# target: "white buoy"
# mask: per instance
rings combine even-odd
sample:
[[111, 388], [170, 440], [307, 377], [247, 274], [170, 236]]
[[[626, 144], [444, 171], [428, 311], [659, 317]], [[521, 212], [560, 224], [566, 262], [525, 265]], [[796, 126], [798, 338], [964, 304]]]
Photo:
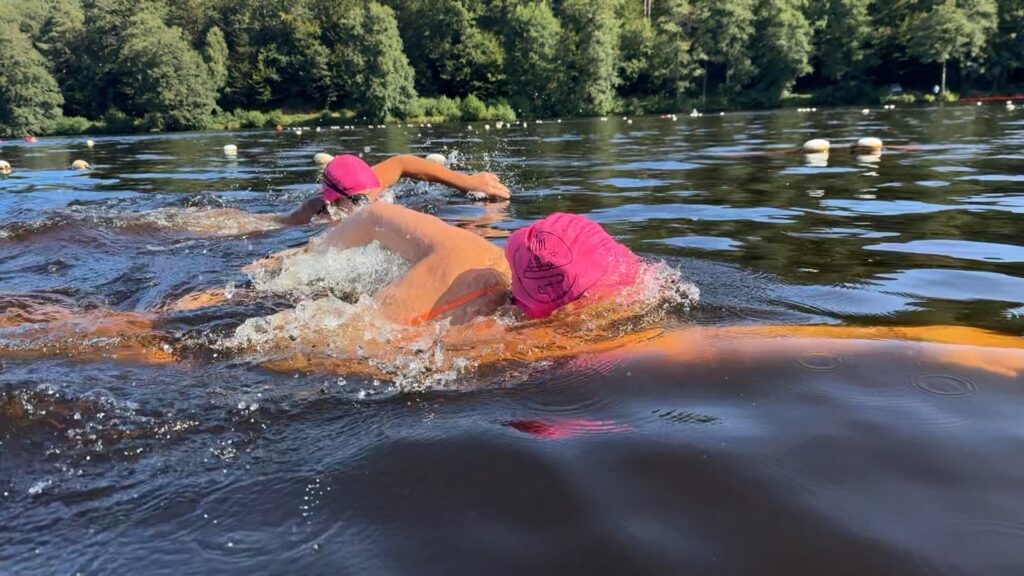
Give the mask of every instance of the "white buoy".
[[230, 156], [236, 156], [238, 151], [237, 146], [232, 144], [228, 144], [223, 147], [223, 151], [225, 155]]
[[874, 137], [865, 137], [857, 140], [855, 147], [861, 151], [880, 151], [883, 147], [883, 143], [881, 139]]
[[86, 140], [85, 144], [87, 148], [92, 148], [95, 146], [95, 142], [93, 140], [89, 139], [90, 140]]
[[723, 116], [725, 115], [724, 111], [721, 111], [719, 114], [719, 116]]
[[633, 120], [631, 119], [627, 119], [626, 122], [628, 125], [632, 125], [633, 124]]
[[813, 167], [827, 167], [828, 163], [829, 155], [828, 151], [824, 151], [805, 154], [805, 159], [808, 166]]
[[878, 164], [881, 160], [881, 153], [882, 152], [878, 151], [873, 153], [867, 154], [857, 154], [856, 157], [857, 162], [863, 164]]
[[976, 106], [982, 106], [982, 100], [981, 102], [980, 100], [976, 102]]
[[10, 163], [4, 160], [0, 160], [0, 175], [7, 175], [12, 173], [12, 168]]
[[498, 129], [499, 129], [503, 128], [504, 124], [503, 121], [497, 121], [495, 124], [495, 128]]
[[330, 154], [321, 152], [314, 155], [314, 161], [316, 165], [322, 168], [332, 161], [334, 157]]
[[810, 109], [811, 112], [817, 112], [817, 108], [815, 107]]
[[864, 109], [862, 109], [861, 113], [865, 115], [869, 114], [870, 112], [870, 110], [866, 108]]
[[80, 160], [76, 160], [71, 164], [70, 169], [75, 170], [85, 170], [90, 169], [90, 164], [84, 160], [78, 159]]
[[296, 129], [295, 133], [297, 137], [298, 136], [302, 136], [303, 132], [301, 129]]
[[803, 151], [808, 154], [819, 153], [827, 153], [830, 147], [829, 141], [825, 139], [812, 139], [805, 142], [803, 146]]
[[606, 117], [602, 117], [599, 119], [603, 122], [605, 122], [609, 119]]
[[445, 166], [447, 162], [446, 156], [438, 153], [432, 153], [425, 157], [426, 160], [432, 162], [441, 166]]
[[490, 131], [491, 128], [489, 124], [486, 124], [484, 125], [485, 131]]

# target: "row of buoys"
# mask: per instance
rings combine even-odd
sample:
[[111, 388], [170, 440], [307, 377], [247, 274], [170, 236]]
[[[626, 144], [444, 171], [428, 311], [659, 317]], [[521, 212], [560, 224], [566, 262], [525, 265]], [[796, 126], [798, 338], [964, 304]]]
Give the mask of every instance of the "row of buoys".
[[[70, 167], [71, 170], [87, 170], [91, 168], [91, 166], [87, 161], [79, 159], [74, 161], [73, 162]], [[14, 172], [10, 163], [4, 160], [0, 160], [0, 175], [8, 175]]]
[[[876, 137], [864, 137], [857, 140], [851, 147], [860, 152], [867, 152], [874, 153], [879, 152], [883, 149], [883, 144], [882, 140]], [[828, 140], [819, 138], [806, 141], [803, 146], [804, 153], [809, 154], [814, 154], [827, 153], [830, 149], [831, 145]]]
[[798, 113], [804, 113], [817, 112], [817, 108], [815, 107], [811, 108], [807, 107], [803, 107], [801, 108], [797, 108]]

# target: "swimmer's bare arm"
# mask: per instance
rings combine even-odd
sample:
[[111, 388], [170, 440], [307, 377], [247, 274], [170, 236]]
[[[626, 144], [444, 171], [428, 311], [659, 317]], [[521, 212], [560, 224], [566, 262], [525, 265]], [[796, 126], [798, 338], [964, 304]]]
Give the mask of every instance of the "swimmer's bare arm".
[[289, 249], [274, 254], [244, 267], [242, 271], [250, 274], [261, 270], [273, 270], [279, 266], [284, 257], [300, 253], [319, 253], [332, 248], [340, 250], [366, 245], [376, 240], [387, 249], [398, 254], [413, 264], [428, 256], [438, 241], [465, 232], [436, 218], [401, 206], [384, 203], [375, 203], [358, 210], [318, 237], [312, 239], [305, 247]]
[[324, 211], [325, 207], [325, 202], [319, 194], [306, 201], [292, 212], [284, 214], [276, 214], [271, 216], [272, 220], [283, 225], [290, 226], [308, 224], [314, 216]]
[[506, 199], [510, 197], [509, 189], [498, 178], [494, 173], [482, 172], [470, 175], [445, 168], [425, 159], [410, 155], [398, 155], [390, 158], [374, 166], [373, 169], [381, 184], [381, 189], [391, 186], [403, 177], [443, 184], [466, 193], [473, 192], [482, 193], [493, 199]]

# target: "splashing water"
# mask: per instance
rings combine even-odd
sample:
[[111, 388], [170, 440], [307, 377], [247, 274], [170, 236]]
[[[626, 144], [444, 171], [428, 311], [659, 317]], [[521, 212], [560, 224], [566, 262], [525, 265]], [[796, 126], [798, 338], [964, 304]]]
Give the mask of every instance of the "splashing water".
[[253, 286], [257, 290], [302, 298], [331, 294], [343, 300], [356, 301], [363, 296], [369, 296], [403, 275], [409, 268], [408, 262], [384, 248], [376, 241], [365, 246], [343, 250], [331, 249], [324, 253], [313, 254], [301, 253], [285, 257], [278, 274], [259, 272], [253, 276]]

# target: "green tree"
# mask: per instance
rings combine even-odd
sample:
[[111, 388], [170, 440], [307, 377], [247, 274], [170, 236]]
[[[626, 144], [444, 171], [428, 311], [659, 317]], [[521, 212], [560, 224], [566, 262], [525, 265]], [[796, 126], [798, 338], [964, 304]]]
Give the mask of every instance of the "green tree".
[[1024, 69], [1024, 4], [1018, 0], [998, 0], [998, 27], [996, 36], [992, 44], [989, 58], [990, 64], [989, 69], [992, 76], [992, 82], [995, 87], [1001, 87], [1005, 85], [1010, 74], [1015, 70], [1019, 71]]
[[718, 90], [727, 98], [738, 93], [741, 87], [751, 80], [758, 71], [753, 62], [750, 46], [754, 31], [755, 16], [754, 11], [756, 0], [731, 0], [727, 2], [716, 0], [694, 0], [695, 16], [693, 20], [691, 33], [699, 59], [703, 60], [705, 71], [703, 92], [706, 96], [709, 76], [708, 64], [721, 68], [722, 82]]
[[330, 34], [334, 40], [331, 55], [332, 68], [340, 85], [338, 92], [345, 95], [347, 103], [358, 113], [374, 121], [404, 116], [415, 103], [417, 96], [414, 85], [414, 72], [403, 50], [403, 45], [392, 9], [375, 2], [371, 2], [364, 7], [347, 10], [333, 21]]
[[815, 40], [817, 69], [823, 77], [831, 81], [841, 81], [860, 77], [872, 62], [871, 53], [872, 22], [869, 13], [869, 8], [872, 0], [827, 0], [810, 4], [809, 11], [816, 31]]
[[45, 59], [32, 44], [31, 40], [14, 25], [6, 22], [0, 24], [0, 70], [0, 131], [9, 136], [30, 133], [44, 133], [62, 116], [63, 99], [56, 81], [47, 69]]
[[912, 13], [903, 24], [909, 53], [923, 63], [941, 63], [941, 91], [946, 92], [947, 66], [950, 60], [962, 61], [980, 57], [997, 28], [997, 13], [995, 0], [941, 0], [926, 11]]
[[219, 92], [225, 85], [227, 78], [227, 69], [229, 57], [229, 51], [222, 31], [218, 27], [214, 26], [207, 32], [203, 52], [203, 58], [206, 63], [212, 87]]
[[339, 98], [335, 83], [334, 75], [330, 67], [330, 50], [324, 43], [323, 29], [318, 19], [304, 11], [296, 10], [283, 16], [284, 22], [291, 38], [292, 54], [289, 62], [304, 92], [322, 109], [329, 109]]
[[798, 78], [812, 71], [809, 61], [812, 51], [812, 28], [800, 10], [803, 0], [762, 0], [758, 8], [751, 48], [753, 62], [758, 71], [752, 85], [747, 88], [747, 100], [760, 105], [776, 105], [792, 88]]
[[641, 96], [651, 94], [653, 89], [651, 75], [652, 62], [656, 38], [653, 25], [647, 18], [628, 15], [624, 20], [620, 38], [620, 46], [619, 75], [621, 82], [620, 91], [624, 94]]
[[616, 89], [620, 82], [618, 75], [619, 61], [620, 24], [616, 12], [618, 2], [614, 0], [564, 0], [561, 7], [566, 38], [565, 44], [569, 52], [564, 59], [570, 67], [570, 88], [566, 95], [574, 100], [572, 109], [578, 109], [593, 115], [604, 115], [612, 111], [616, 103]]
[[691, 87], [693, 79], [700, 73], [700, 66], [693, 60], [692, 44], [688, 30], [695, 16], [694, 10], [687, 0], [664, 0], [651, 8], [654, 16], [653, 47], [651, 56], [653, 89], [658, 93], [666, 95], [678, 104], [685, 91]]
[[525, 107], [535, 114], [551, 114], [561, 109], [564, 101], [563, 75], [564, 69], [560, 45], [563, 35], [561, 25], [546, 1], [516, 5], [511, 9], [505, 31], [507, 91], [516, 106]]
[[266, 108], [276, 103], [280, 104], [297, 91], [304, 89], [291, 81], [290, 56], [294, 51], [291, 45], [292, 39], [287, 15], [303, 7], [289, 0], [234, 0], [225, 6], [219, 20], [219, 26], [225, 33], [230, 55], [228, 66], [228, 81], [221, 95], [221, 102], [227, 108]]
[[191, 46], [179, 28], [166, 26], [157, 14], [151, 11], [143, 11], [129, 20], [117, 63], [118, 73], [128, 100], [128, 111], [138, 116], [145, 116], [151, 127], [173, 129], [199, 129], [207, 125], [216, 107], [216, 90], [208, 68], [200, 55]]
[[420, 93], [430, 95], [444, 94], [462, 96], [474, 93], [492, 96], [503, 79], [504, 53], [500, 43], [493, 33], [481, 27], [476, 21], [482, 6], [472, 0], [392, 0], [388, 3], [394, 8], [407, 55], [415, 71], [417, 89]]

